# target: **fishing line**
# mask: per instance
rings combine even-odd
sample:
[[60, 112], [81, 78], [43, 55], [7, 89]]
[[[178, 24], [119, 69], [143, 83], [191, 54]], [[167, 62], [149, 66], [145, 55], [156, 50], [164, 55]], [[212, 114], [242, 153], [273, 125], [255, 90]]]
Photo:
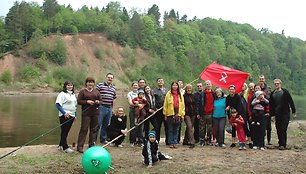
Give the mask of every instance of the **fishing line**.
[[40, 138], [52, 132], [57, 129], [57, 128], [62, 126], [63, 125], [67, 123], [73, 119], [75, 118], [73, 117], [69, 118], [68, 120], [61, 124], [57, 126], [50, 130], [49, 130], [46, 132], [40, 135], [26, 143], [17, 148], [18, 149], [13, 150], [10, 152], [0, 157], [0, 159], [1, 159], [17, 151], [25, 146], [29, 145], [30, 144]]

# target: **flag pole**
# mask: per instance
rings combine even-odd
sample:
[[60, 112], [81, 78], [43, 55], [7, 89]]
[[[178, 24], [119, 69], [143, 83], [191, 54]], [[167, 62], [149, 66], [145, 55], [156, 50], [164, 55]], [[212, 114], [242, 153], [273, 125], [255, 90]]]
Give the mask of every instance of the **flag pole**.
[[[142, 124], [147, 120], [157, 113], [159, 111], [163, 109], [163, 106], [161, 107], [155, 111], [150, 115], [143, 120], [139, 123], [138, 123], [133, 127], [126, 131], [128, 132], [125, 133], [128, 133], [132, 131], [132, 130], [136, 128], [140, 125]], [[118, 139], [123, 136], [126, 136], [122, 134], [118, 136], [110, 141], [101, 147], [105, 147], [109, 145]], [[196, 78], [196, 79], [190, 82], [189, 84], [191, 84], [198, 80], [200, 78]], [[182, 89], [185, 89], [186, 85], [185, 87]]]

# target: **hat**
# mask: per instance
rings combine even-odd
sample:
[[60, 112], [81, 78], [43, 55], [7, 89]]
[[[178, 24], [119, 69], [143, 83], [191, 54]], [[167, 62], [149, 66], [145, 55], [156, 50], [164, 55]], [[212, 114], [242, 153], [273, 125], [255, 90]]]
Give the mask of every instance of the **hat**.
[[148, 133], [148, 137], [152, 136], [156, 137], [156, 132], [155, 131], [151, 131]]
[[142, 94], [140, 93], [144, 94], [144, 90], [140, 89], [138, 90], [138, 94]]
[[255, 94], [256, 98], [257, 97], [262, 94], [264, 93], [261, 91], [256, 91]]
[[216, 93], [218, 91], [223, 92], [221, 88], [216, 88], [215, 91]]

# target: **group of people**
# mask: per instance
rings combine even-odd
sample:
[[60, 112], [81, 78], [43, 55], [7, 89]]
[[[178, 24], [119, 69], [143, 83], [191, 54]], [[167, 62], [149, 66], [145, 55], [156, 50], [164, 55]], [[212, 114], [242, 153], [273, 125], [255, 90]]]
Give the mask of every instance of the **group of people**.
[[[265, 136], [267, 136], [267, 143], [271, 145], [271, 117], [275, 117], [275, 123], [277, 132], [279, 149], [284, 150], [287, 146], [287, 131], [291, 111], [294, 118], [296, 112], [293, 100], [288, 90], [282, 88], [282, 82], [279, 78], [274, 80], [275, 89], [273, 90], [266, 84], [264, 75], [260, 75], [257, 85], [252, 82], [248, 85], [245, 83], [242, 89], [237, 94], [235, 85], [233, 84], [228, 86], [228, 95], [225, 95], [223, 89], [216, 87], [214, 90], [210, 80], [205, 81], [205, 87], [200, 81], [196, 85], [195, 93], [191, 84], [184, 85], [182, 80], [172, 82], [168, 91], [164, 85], [164, 81], [161, 77], [156, 80], [157, 84], [156, 88], [151, 88], [144, 79], [132, 82], [131, 86], [132, 90], [127, 94], [127, 100], [129, 104], [129, 118], [130, 128], [136, 127], [131, 130], [129, 137], [130, 146], [138, 145], [144, 148], [143, 153], [146, 164], [152, 164], [152, 159], [146, 159], [148, 146], [154, 142], [160, 142], [162, 125], [164, 125], [165, 133], [165, 143], [171, 148], [177, 148], [181, 141], [181, 131], [182, 123], [185, 122], [186, 129], [182, 143], [193, 149], [198, 141], [200, 146], [209, 145], [213, 145], [225, 148], [226, 146], [224, 142], [225, 136], [225, 130], [229, 131], [232, 136], [232, 143], [230, 147], [236, 147], [236, 136], [237, 134], [239, 145], [239, 150], [245, 150], [247, 144], [250, 148], [264, 150], [265, 148]], [[116, 91], [112, 83], [114, 75], [109, 72], [106, 76], [106, 82], [95, 85], [95, 80], [89, 76], [85, 82], [86, 87], [80, 91], [76, 99], [73, 83], [69, 80], [64, 83], [63, 91], [59, 94], [56, 100], [56, 106], [59, 111], [59, 118], [61, 125], [61, 139], [58, 148], [66, 153], [70, 153], [74, 151], [67, 145], [67, 135], [76, 116], [76, 105], [78, 104], [82, 106], [81, 126], [78, 139], [77, 151], [83, 154], [83, 149], [87, 133], [89, 128], [89, 138], [88, 147], [94, 146], [98, 140], [98, 134], [100, 130], [100, 143], [104, 144], [121, 135], [121, 137], [117, 139], [111, 145], [121, 147], [127, 132], [127, 118], [123, 107], [118, 107], [113, 114], [113, 103], [116, 98]], [[225, 129], [227, 119], [231, 129]]]

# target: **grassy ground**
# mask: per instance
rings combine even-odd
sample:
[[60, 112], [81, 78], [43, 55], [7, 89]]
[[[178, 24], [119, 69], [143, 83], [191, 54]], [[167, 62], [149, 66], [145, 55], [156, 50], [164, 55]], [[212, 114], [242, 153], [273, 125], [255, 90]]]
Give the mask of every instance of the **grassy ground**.
[[[288, 138], [289, 150], [280, 151], [276, 148], [277, 140], [274, 128], [272, 142], [274, 145], [270, 146], [264, 151], [247, 149], [246, 151], [239, 151], [237, 147], [233, 148], [228, 147], [224, 149], [211, 146], [207, 146], [203, 147], [197, 146], [192, 150], [185, 146], [181, 146], [177, 149], [170, 149], [162, 142], [160, 146], [162, 152], [167, 154], [173, 157], [173, 159], [159, 162], [151, 168], [147, 168], [142, 163], [141, 148], [137, 147], [130, 147], [126, 143], [124, 148], [108, 147], [107, 148], [111, 155], [112, 159], [112, 166], [116, 169], [108, 171], [111, 173], [187, 173], [285, 173], [306, 173], [306, 167], [305, 163], [306, 155], [306, 122], [299, 121], [295, 121], [289, 124]], [[10, 174], [21, 173], [74, 173], [79, 174], [84, 172], [81, 165], [82, 155], [78, 153], [69, 154], [65, 154], [58, 151], [55, 145], [39, 145], [37, 146], [28, 146], [18, 150], [16, 154], [8, 156], [0, 160], [0, 173]], [[0, 148], [0, 155], [5, 154], [16, 148]], [[230, 138], [227, 133], [226, 141], [228, 145]]]

